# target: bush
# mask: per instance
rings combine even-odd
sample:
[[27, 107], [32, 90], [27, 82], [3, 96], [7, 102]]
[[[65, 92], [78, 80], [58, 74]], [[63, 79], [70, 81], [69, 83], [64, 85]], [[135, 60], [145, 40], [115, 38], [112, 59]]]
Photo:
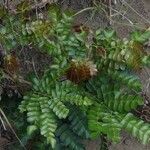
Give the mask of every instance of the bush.
[[[7, 56], [3, 56], [7, 67], [9, 63], [15, 64], [11, 54], [8, 60], [9, 52], [19, 46], [31, 45], [45, 52], [53, 58], [53, 63], [40, 79], [34, 76], [32, 80], [32, 90], [24, 95], [19, 108], [26, 118], [28, 123], [27, 132], [29, 138], [33, 138], [40, 134], [45, 137], [44, 143], [38, 143], [42, 149], [47, 146], [48, 148], [57, 149], [82, 150], [84, 147], [82, 140], [87, 139], [97, 138], [102, 135], [106, 135], [107, 138], [115, 142], [119, 142], [121, 130], [126, 130], [134, 136], [140, 139], [143, 144], [147, 144], [150, 139], [150, 124], [144, 122], [132, 114], [132, 110], [135, 110], [139, 105], [143, 105], [143, 100], [140, 95], [141, 89], [141, 83], [135, 72], [145, 66], [149, 66], [150, 62], [150, 58], [144, 49], [143, 43], [149, 39], [150, 35], [150, 31], [135, 31], [128, 40], [118, 38], [114, 30], [108, 29], [100, 29], [93, 31], [89, 28], [82, 25], [73, 26], [73, 18], [71, 13], [63, 13], [56, 7], [51, 7], [46, 11], [47, 16], [38, 20], [34, 14], [28, 18], [26, 12], [19, 12], [15, 15], [10, 15], [8, 12], [1, 17], [2, 22], [0, 30], [0, 39], [3, 46], [7, 52]], [[11, 71], [12, 66], [8, 67], [7, 72]], [[89, 42], [89, 35], [93, 37]], [[15, 69], [11, 73], [15, 76]], [[2, 67], [2, 76], [5, 71]], [[26, 125], [26, 121], [23, 123]]]

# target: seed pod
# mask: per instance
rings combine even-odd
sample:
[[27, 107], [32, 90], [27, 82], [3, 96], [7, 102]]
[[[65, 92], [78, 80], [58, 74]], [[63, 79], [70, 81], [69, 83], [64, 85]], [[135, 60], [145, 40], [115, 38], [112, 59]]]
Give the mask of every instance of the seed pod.
[[142, 57], [147, 53], [144, 51], [144, 47], [141, 43], [135, 42], [131, 42], [130, 45], [130, 52], [131, 50], [130, 58], [128, 60], [128, 65], [130, 66], [135, 70], [139, 70], [142, 66]]
[[8, 73], [12, 74], [16, 74], [19, 70], [19, 62], [17, 56], [14, 54], [16, 53], [12, 53], [10, 54], [6, 56], [5, 55], [4, 62], [4, 68]]
[[97, 72], [96, 65], [94, 65], [92, 61], [86, 60], [80, 61], [74, 60], [73, 59], [69, 68], [66, 72], [67, 79], [68, 79], [73, 82], [75, 83], [79, 83], [86, 80], [90, 79], [92, 76], [96, 75]]
[[84, 24], [80, 24], [78, 25], [74, 25], [73, 27], [73, 31], [79, 33], [81, 33], [83, 31], [88, 33], [89, 32], [89, 28], [88, 27], [83, 25]]

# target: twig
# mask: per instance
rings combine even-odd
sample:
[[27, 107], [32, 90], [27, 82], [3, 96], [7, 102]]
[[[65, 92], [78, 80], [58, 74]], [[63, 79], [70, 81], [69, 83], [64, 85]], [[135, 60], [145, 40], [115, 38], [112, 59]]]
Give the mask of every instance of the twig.
[[[36, 12], [36, 16], [37, 20], [39, 19], [38, 12], [38, 7], [35, 8]], [[38, 4], [37, 0], [34, 0], [34, 1], [36, 4], [37, 5]]]
[[0, 112], [4, 118], [6, 122], [12, 131], [19, 142], [21, 146], [22, 146], [24, 150], [27, 150], [21, 141], [12, 127], [6, 116], [1, 108], [0, 107]]
[[51, 2], [48, 0], [42, 0], [42, 2], [38, 3], [34, 4], [36, 5], [31, 6], [31, 9], [35, 9], [45, 7], [46, 4], [48, 3], [52, 4], [50, 3], [55, 3], [59, 0], [52, 0]]
[[94, 10], [96, 8], [94, 7], [88, 7], [79, 11], [73, 15], [71, 16], [74, 17], [86, 11], [90, 10]]
[[7, 130], [3, 120], [1, 116], [0, 117], [0, 118], [2, 125], [5, 131], [6, 130]]
[[[107, 13], [106, 16], [109, 20], [110, 18], [112, 22], [115, 23], [122, 25], [133, 27], [135, 27], [139, 29], [143, 29], [142, 30], [146, 28], [142, 27], [141, 27], [134, 25], [135, 24], [121, 13], [116, 10], [112, 8], [112, 10], [116, 12], [125, 18], [130, 24], [125, 23], [121, 23], [113, 20], [109, 17], [108, 17]], [[86, 11], [90, 10], [94, 10], [96, 8], [94, 7], [88, 7], [84, 9], [82, 9], [82, 10], [77, 12], [76, 14], [72, 15], [72, 17], [74, 17]], [[103, 6], [107, 7], [109, 6], [107, 6], [103, 4]], [[104, 11], [105, 13], [104, 9], [100, 8]], [[98, 7], [97, 6], [97, 8], [98, 8]]]
[[134, 27], [138, 29], [144, 30], [146, 28], [138, 26], [133, 24], [123, 23], [113, 20], [108, 16], [108, 14], [105, 9], [101, 8], [99, 9], [103, 9], [101, 10], [104, 11], [105, 14], [108, 19], [111, 19], [112, 22], [117, 24], [125, 26]]
[[112, 23], [111, 19], [112, 15], [112, 8], [111, 10], [112, 6], [111, 8], [112, 2], [113, 1], [109, 0], [109, 10], [110, 22], [110, 26]]
[[[130, 19], [125, 16], [123, 15], [125, 14], [123, 14], [117, 10], [113, 8], [109, 8], [111, 7], [104, 4], [100, 4], [103, 6], [112, 10], [120, 15], [126, 19], [129, 23], [133, 25], [134, 24]], [[111, 19], [111, 18], [110, 17], [110, 19]]]
[[146, 92], [149, 92], [150, 86], [150, 74], [148, 70], [144, 68], [144, 71], [148, 74], [149, 78], [147, 79], [147, 83], [145, 88]]
[[132, 7], [124, 0], [121, 1], [127, 6], [140, 17], [144, 20], [146, 20], [144, 21], [150, 24], [150, 21], [144, 17], [144, 16], [140, 14]]
[[39, 80], [39, 77], [35, 67], [35, 64], [33, 58], [32, 59], [32, 65], [36, 76]]
[[[13, 76], [12, 74], [5, 70], [4, 70], [3, 74], [4, 78], [9, 79], [15, 83], [16, 81], [16, 80]], [[23, 84], [27, 84], [27, 85], [31, 86], [31, 83], [30, 82], [25, 80], [20, 76], [18, 76], [17, 78], [17, 82], [18, 81]]]

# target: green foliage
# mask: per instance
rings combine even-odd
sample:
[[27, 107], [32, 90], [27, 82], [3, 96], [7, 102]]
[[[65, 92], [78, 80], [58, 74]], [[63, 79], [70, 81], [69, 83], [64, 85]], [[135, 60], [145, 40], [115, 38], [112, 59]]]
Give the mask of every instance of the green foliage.
[[84, 138], [89, 138], [90, 136], [88, 129], [87, 122], [86, 113], [82, 111], [77, 108], [72, 108], [71, 110], [70, 108], [70, 113], [68, 118], [70, 122], [70, 126], [74, 133], [75, 133], [79, 136], [83, 137]]
[[[107, 38], [107, 34], [104, 32], [108, 32], [109, 34], [109, 31], [103, 31], [99, 30], [96, 32], [95, 39], [95, 43], [94, 45], [96, 50], [95, 50], [99, 56], [97, 56], [101, 58], [99, 63], [97, 64], [101, 66], [100, 67], [104, 66], [108, 66], [105, 68], [109, 72], [116, 70], [124, 70], [128, 68], [126, 67], [137, 70], [138, 69], [143, 65], [143, 60], [145, 56], [145, 53], [143, 48], [142, 41], [141, 43], [137, 40], [134, 38], [133, 38], [130, 40], [122, 40], [117, 38], [115, 34], [114, 35], [110, 32], [111, 37]], [[149, 31], [148, 31], [144, 33], [148, 33], [147, 37], [143, 42], [149, 39]], [[147, 59], [150, 57], [148, 54]]]
[[[129, 112], [137, 108], [138, 106], [143, 104], [143, 101], [141, 97], [132, 93], [126, 89], [120, 89], [120, 84], [119, 86], [116, 84], [112, 82], [112, 84], [108, 86], [108, 81], [104, 81], [104, 79], [100, 79], [102, 80], [96, 80], [100, 82], [96, 83], [95, 80], [92, 80], [86, 85], [87, 89], [96, 96], [98, 104], [95, 104], [95, 106], [90, 107], [90, 111], [88, 111], [88, 120], [89, 128], [93, 137], [97, 137], [101, 134], [106, 134], [108, 138], [116, 142], [118, 142], [120, 138], [120, 131], [125, 128], [128, 132], [132, 133], [134, 129], [135, 125], [135, 124], [132, 124], [132, 122], [135, 118], [134, 116], [130, 117], [131, 120], [130, 129], [124, 127], [129, 123], [129, 119], [128, 121], [125, 116], [128, 116], [128, 112]], [[141, 137], [139, 134], [133, 134], [135, 135], [133, 136], [138, 138], [144, 143]], [[146, 125], [143, 121], [136, 119], [136, 124], [141, 123], [141, 122]], [[101, 89], [96, 89], [97, 85], [98, 86], [101, 85]], [[141, 126], [138, 126], [140, 127], [136, 129], [139, 131]], [[147, 131], [149, 131], [149, 127], [148, 126]], [[148, 137], [147, 137], [147, 141], [150, 138]], [[145, 144], [149, 142], [144, 142], [146, 143]]]
[[122, 72], [124, 71], [120, 72], [121, 71], [117, 72], [119, 71], [115, 71], [107, 74], [113, 79], [123, 84], [128, 86], [128, 88], [135, 89], [133, 90], [140, 91], [142, 88], [140, 81], [138, 77], [134, 75], [130, 75], [130, 73]]
[[118, 142], [120, 139], [120, 135], [121, 127], [119, 121], [117, 117], [118, 114], [110, 112], [109, 111], [105, 105], [101, 103], [102, 104], [98, 104], [95, 106], [91, 107], [90, 112], [89, 110], [88, 121], [90, 131], [91, 129], [91, 134], [93, 138], [95, 138], [102, 134], [102, 133], [107, 135], [107, 137], [115, 142]]
[[20, 105], [20, 109], [23, 113], [24, 110], [26, 110], [28, 111], [27, 116], [27, 121], [32, 124], [33, 124], [28, 127], [28, 134], [32, 134], [36, 129], [40, 128], [41, 132], [41, 134], [45, 136], [46, 137], [48, 142], [51, 143], [52, 147], [54, 147], [56, 142], [54, 136], [55, 136], [54, 133], [57, 127], [57, 125], [55, 117], [52, 111], [48, 106], [48, 99], [45, 97], [40, 97], [37, 95], [33, 95], [30, 97], [25, 97], [24, 99], [29, 102], [27, 104], [23, 103]]
[[[35, 135], [36, 131], [40, 131], [40, 134], [45, 137], [48, 148], [57, 149], [81, 150], [85, 149], [81, 141], [85, 139], [97, 138], [102, 135], [106, 135], [107, 138], [115, 142], [119, 142], [121, 129], [124, 129], [133, 134], [133, 136], [139, 138], [142, 142], [144, 144], [148, 143], [150, 138], [150, 125], [135, 117], [131, 112], [137, 108], [138, 106], [143, 104], [142, 98], [139, 94], [141, 90], [141, 84], [138, 77], [135, 75], [135, 71], [139, 70], [144, 66], [149, 64], [150, 57], [145, 51], [142, 43], [149, 39], [149, 32], [147, 31], [143, 33], [137, 32], [133, 33], [130, 39], [123, 40], [117, 37], [115, 31], [106, 29], [94, 32], [82, 30], [78, 32], [74, 31], [72, 24], [73, 22], [73, 17], [64, 13], [60, 14], [61, 10], [57, 7], [51, 7], [47, 11], [45, 18], [38, 18], [34, 15], [28, 20], [25, 18], [20, 17], [20, 10], [16, 16], [8, 14], [6, 18], [3, 21], [3, 25], [0, 29], [0, 42], [8, 52], [9, 51], [21, 45], [22, 46], [31, 45], [45, 52], [53, 57], [53, 63], [41, 78], [33, 78], [32, 86], [32, 90], [26, 93], [19, 107], [20, 111], [26, 115], [28, 124], [27, 131], [30, 137]], [[71, 69], [71, 76], [79, 78], [85, 77], [86, 80], [82, 81], [78, 84], [73, 82], [67, 77], [66, 73], [74, 60], [79, 60], [85, 64], [81, 63], [76, 67]], [[94, 37], [89, 43], [89, 33]], [[30, 11], [30, 10], [23, 8], [23, 10]]]
[[148, 30], [144, 32], [143, 33], [138, 31], [133, 33], [132, 36], [132, 38], [136, 41], [143, 43], [147, 41], [148, 39], [149, 41], [150, 35], [150, 31]]
[[79, 140], [81, 139], [74, 135], [74, 134], [71, 130], [67, 124], [64, 124], [58, 128], [56, 134], [60, 139], [61, 143], [62, 141], [66, 147], [68, 147], [69, 150], [84, 150], [84, 147], [80, 144]]
[[[110, 96], [107, 96], [107, 98], [105, 102], [106, 105], [111, 109], [118, 112], [125, 113], [123, 112], [128, 112], [132, 110], [137, 108], [138, 106], [143, 104], [143, 101], [141, 97], [133, 95], [126, 95], [122, 93], [116, 92], [113, 96], [113, 94], [110, 94]], [[119, 93], [119, 95], [117, 94]]]
[[145, 144], [149, 143], [150, 137], [150, 126], [148, 123], [144, 123], [144, 121], [137, 118], [132, 114], [130, 113], [126, 114], [120, 114], [116, 112], [108, 110], [105, 109], [108, 107], [103, 105], [105, 104], [101, 104], [101, 105], [93, 107], [89, 112], [88, 119], [89, 117], [89, 128], [91, 131], [93, 136], [96, 137], [100, 134], [104, 133], [105, 134], [106, 134], [108, 138], [116, 142], [119, 140], [120, 140], [120, 132], [123, 128], [124, 129], [130, 133], [135, 137], [136, 137], [144, 144]]
[[[90, 105], [92, 105], [92, 100], [86, 96], [82, 95], [80, 90], [78, 93], [78, 89], [77, 86], [68, 81], [62, 82], [56, 79], [53, 79], [54, 75], [55, 74], [47, 72], [44, 77], [40, 80], [34, 78], [34, 82], [33, 91], [26, 96], [24, 97], [24, 101], [22, 101], [22, 103], [19, 108], [20, 108], [21, 112], [27, 111], [27, 121], [31, 124], [28, 128], [28, 133], [33, 133], [36, 129], [40, 128], [41, 134], [47, 138], [47, 142], [52, 144], [51, 145], [53, 149], [54, 148], [56, 144], [56, 138], [55, 140], [56, 130], [58, 126], [59, 120], [60, 119], [66, 119], [69, 115], [69, 119], [71, 122], [71, 126], [73, 130], [78, 132], [79, 135], [84, 135], [84, 133], [86, 138], [88, 133], [84, 126], [84, 124], [76, 115], [76, 119], [71, 117], [74, 115], [71, 109], [71, 112], [70, 111], [70, 107], [67, 107], [67, 104], [76, 105], [80, 107], [86, 107]], [[71, 144], [72, 149], [78, 149], [76, 143], [72, 143], [68, 143], [68, 139], [66, 139], [67, 134], [70, 134], [70, 138], [75, 142], [74, 137], [69, 131], [65, 131], [67, 132], [62, 134], [59, 133], [60, 138], [63, 143], [67, 146]], [[70, 115], [69, 112], [72, 113]]]
[[128, 113], [123, 119], [121, 123], [123, 127], [124, 128], [129, 132], [135, 137], [137, 137], [141, 140], [143, 144], [145, 144], [149, 143], [150, 139], [150, 124], [146, 123], [144, 123], [144, 121], [137, 118], [132, 114], [130, 113]]

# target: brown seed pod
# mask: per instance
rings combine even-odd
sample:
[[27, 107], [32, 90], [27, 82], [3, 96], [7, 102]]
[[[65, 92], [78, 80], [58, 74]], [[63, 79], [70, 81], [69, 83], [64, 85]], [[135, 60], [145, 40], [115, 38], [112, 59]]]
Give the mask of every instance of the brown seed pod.
[[87, 80], [93, 76], [96, 75], [97, 72], [96, 65], [94, 65], [92, 61], [86, 60], [81, 61], [73, 60], [72, 60], [71, 64], [67, 71], [66, 72], [67, 79], [68, 79], [73, 82], [75, 83], [79, 83], [83, 81]]
[[131, 53], [131, 57], [130, 58], [132, 59], [129, 59], [128, 63], [134, 70], [138, 70], [141, 69], [142, 65], [141, 60], [142, 62], [142, 57], [147, 53], [144, 51], [144, 47], [141, 43], [137, 42], [132, 42], [130, 46]]
[[90, 27], [85, 26], [82, 24], [77, 24], [79, 25], [75, 25], [72, 27], [74, 32], [81, 33], [83, 31], [88, 33], [90, 29], [88, 28]]
[[5, 56], [4, 61], [4, 70], [10, 74], [16, 74], [19, 70], [19, 61], [17, 57], [17, 56], [13, 53], [10, 54]]

